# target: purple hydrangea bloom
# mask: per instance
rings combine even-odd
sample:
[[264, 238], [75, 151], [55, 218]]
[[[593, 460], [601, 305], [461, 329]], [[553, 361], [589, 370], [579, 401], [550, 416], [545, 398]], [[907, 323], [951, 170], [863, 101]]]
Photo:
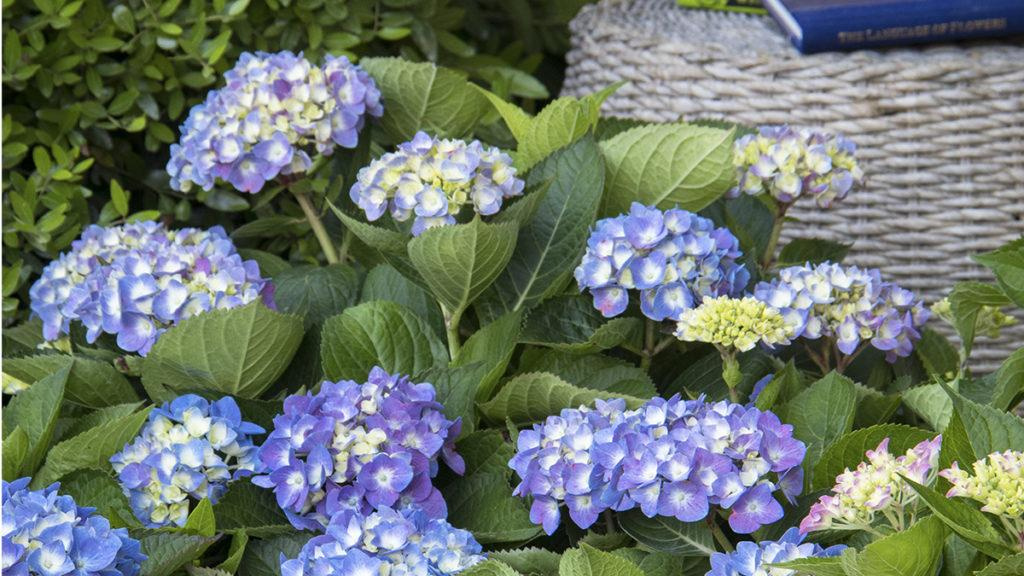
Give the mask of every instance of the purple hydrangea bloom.
[[465, 464], [453, 448], [461, 429], [461, 420], [447, 420], [430, 383], [412, 383], [407, 376], [391, 375], [375, 366], [364, 384], [351, 381], [323, 382], [318, 393], [289, 396], [284, 402], [284, 413], [274, 418], [274, 429], [258, 451], [267, 474], [252, 478], [256, 485], [273, 489], [278, 502], [296, 528], [322, 529], [334, 513], [351, 506], [364, 513], [383, 508], [401, 508], [414, 503], [434, 518], [446, 517], [446, 504], [431, 480], [437, 474], [439, 456], [453, 471], [462, 474]]
[[517, 175], [510, 156], [493, 147], [485, 147], [481, 142], [434, 138], [423, 132], [418, 132], [411, 141], [399, 145], [397, 151], [384, 155], [359, 171], [356, 182], [350, 190], [350, 197], [365, 213], [367, 220], [376, 221], [388, 210], [396, 221], [405, 221], [413, 217], [412, 235], [417, 236], [427, 229], [456, 223], [455, 218], [466, 204], [471, 204], [473, 211], [483, 216], [495, 215], [501, 208], [504, 200], [522, 194], [525, 184]]
[[818, 265], [793, 266], [780, 270], [778, 278], [770, 282], [761, 282], [754, 289], [755, 297], [782, 312], [785, 317], [798, 325], [795, 336], [815, 340], [821, 338], [833, 339], [838, 350], [845, 355], [854, 355], [867, 343], [885, 352], [888, 362], [895, 362], [897, 358], [909, 356], [930, 313], [920, 300], [915, 300], [914, 294], [890, 282], [884, 282], [878, 269], [865, 269], [826, 262]]
[[599, 220], [588, 241], [588, 246], [581, 263], [574, 272], [580, 291], [589, 290], [593, 296], [595, 308], [606, 317], [616, 316], [625, 311], [629, 300], [629, 290], [640, 290], [641, 309], [644, 315], [656, 321], [681, 319], [683, 312], [697, 306], [706, 298], [739, 295], [750, 279], [749, 271], [737, 261], [742, 257], [737, 238], [726, 228], [716, 228], [711, 220], [680, 209], [660, 210], [633, 202], [629, 214]]
[[110, 459], [113, 468], [137, 518], [146, 526], [153, 528], [171, 525], [183, 526], [186, 522], [191, 503], [206, 498], [215, 504], [226, 491], [228, 480], [248, 476], [261, 470], [252, 436], [265, 433], [261, 427], [242, 420], [238, 404], [229, 396], [213, 402], [190, 393], [152, 410], [147, 422], [138, 436]]
[[180, 143], [172, 145], [167, 170], [172, 188], [186, 192], [196, 185], [209, 191], [217, 180], [225, 181], [240, 191], [256, 193], [268, 182], [279, 176], [305, 172], [312, 164], [309, 151], [329, 156], [336, 147], [354, 148], [367, 116], [380, 117], [383, 113], [380, 93], [373, 79], [363, 70], [344, 57], [327, 56], [322, 66], [314, 66], [300, 54], [284, 51], [277, 53], [243, 53], [233, 68], [225, 74], [225, 87], [209, 92], [205, 102], [194, 107], [182, 127]]
[[678, 395], [667, 400], [655, 397], [636, 410], [626, 410], [624, 400], [596, 401], [595, 408], [568, 409], [519, 434], [516, 454], [509, 463], [521, 480], [513, 493], [532, 498], [531, 519], [551, 535], [559, 525], [563, 501], [573, 522], [582, 528], [590, 527], [604, 510], [620, 511], [637, 508], [647, 517], [670, 516], [687, 523], [704, 519], [713, 505], [730, 512], [729, 525], [737, 533], [748, 533], [780, 519], [784, 512], [772, 493], [779, 489], [790, 500], [802, 491], [802, 464], [806, 445], [792, 437], [792, 427], [782, 423], [775, 414], [727, 402], [683, 401]]
[[42, 490], [29, 490], [30, 477], [2, 483], [2, 566], [3, 574], [13, 576], [72, 574], [76, 576], [134, 576], [140, 573], [140, 564], [147, 559], [141, 550], [139, 541], [130, 537], [126, 528], [113, 529], [107, 519], [94, 513], [95, 509], [77, 506], [72, 496], [58, 494], [58, 482]]
[[169, 230], [157, 222], [138, 222], [112, 227], [89, 226], [72, 245], [72, 249], [49, 264], [30, 290], [32, 313], [42, 319], [44, 339], [51, 341], [68, 332], [73, 321], [81, 322], [86, 327], [86, 338], [91, 344], [103, 333], [116, 335], [119, 348], [145, 356], [161, 334], [169, 327], [185, 319], [209, 310], [233, 308], [259, 300], [272, 305], [273, 285], [262, 277], [256, 261], [242, 260], [223, 228]]
[[769, 565], [812, 557], [829, 557], [838, 556], [847, 546], [839, 545], [826, 548], [814, 543], [803, 543], [804, 537], [796, 528], [790, 528], [778, 541], [764, 541], [756, 543], [748, 541], [739, 543], [735, 551], [727, 553], [714, 553], [711, 557], [711, 569], [705, 576], [788, 576], [795, 573], [791, 569], [776, 568]]
[[470, 532], [453, 527], [445, 520], [436, 518], [414, 506], [397, 511], [387, 506], [367, 514], [351, 509], [343, 509], [332, 515], [326, 527], [326, 533], [312, 538], [304, 545], [297, 558], [288, 559], [281, 555], [281, 576], [376, 576], [380, 574], [439, 576], [455, 574], [484, 560], [482, 548]]
[[728, 197], [735, 197], [743, 193], [751, 195], [769, 194], [782, 204], [790, 204], [802, 196], [813, 197], [819, 206], [826, 208], [846, 197], [852, 188], [863, 182], [863, 173], [855, 157], [856, 148], [853, 142], [842, 136], [783, 126], [762, 126], [757, 133], [740, 137], [734, 144], [733, 161], [738, 173], [739, 184], [729, 192]]

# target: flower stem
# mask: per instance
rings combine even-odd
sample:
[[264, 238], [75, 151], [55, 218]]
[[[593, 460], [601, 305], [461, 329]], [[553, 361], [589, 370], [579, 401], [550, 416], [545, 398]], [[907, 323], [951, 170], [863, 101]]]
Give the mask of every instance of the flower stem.
[[295, 190], [291, 190], [298, 203], [302, 209], [311, 228], [321, 247], [328, 264], [336, 264], [339, 260], [330, 237], [310, 199], [304, 192], [300, 192]]
[[461, 349], [461, 345], [459, 337], [459, 325], [461, 318], [462, 311], [450, 311], [444, 304], [440, 304], [445, 323], [447, 340], [451, 361], [454, 362], [459, 356]]
[[723, 348], [719, 348], [723, 363], [723, 369], [722, 376], [728, 388], [730, 399], [733, 403], [739, 403], [739, 392], [737, 388], [743, 377], [742, 372], [734, 351]]
[[646, 371], [649, 369], [655, 352], [655, 345], [657, 323], [648, 318], [645, 321], [644, 347], [643, 348], [640, 367]]
[[614, 534], [617, 532], [614, 517], [611, 509], [605, 511], [603, 515], [606, 523], [607, 534]]
[[731, 552], [735, 549], [724, 533], [715, 521], [712, 515], [707, 516], [707, 524], [715, 539], [725, 552]]
[[762, 270], [768, 271], [774, 263], [775, 253], [781, 234], [785, 219], [785, 215], [790, 205], [787, 203], [780, 203], [773, 222], [773, 226], [763, 258], [761, 265]]

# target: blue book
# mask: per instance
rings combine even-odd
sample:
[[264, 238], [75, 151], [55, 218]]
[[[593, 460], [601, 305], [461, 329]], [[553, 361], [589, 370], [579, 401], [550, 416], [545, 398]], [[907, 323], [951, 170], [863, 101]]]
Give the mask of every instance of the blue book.
[[797, 48], [804, 53], [848, 50], [1024, 34], [1024, 0], [763, 0], [764, 5], [775, 18]]

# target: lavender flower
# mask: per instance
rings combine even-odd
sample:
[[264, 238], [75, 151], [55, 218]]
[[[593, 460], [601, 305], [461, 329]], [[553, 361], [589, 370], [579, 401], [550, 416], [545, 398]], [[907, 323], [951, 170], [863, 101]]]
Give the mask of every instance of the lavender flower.
[[930, 314], [919, 300], [915, 301], [914, 294], [890, 282], [884, 282], [876, 269], [864, 270], [854, 266], [847, 267], [827, 262], [814, 266], [809, 264], [780, 269], [779, 277], [771, 282], [761, 282], [754, 289], [755, 297], [782, 312], [785, 317], [798, 325], [795, 336], [813, 340], [824, 338], [834, 341], [839, 352], [852, 357], [867, 343], [884, 352], [889, 363], [911, 354], [915, 342], [920, 339], [920, 330]]
[[317, 394], [291, 395], [284, 401], [284, 414], [275, 417], [273, 430], [258, 452], [267, 474], [252, 478], [256, 485], [274, 490], [278, 502], [296, 528], [321, 529], [336, 511], [352, 506], [363, 513], [378, 509], [416, 504], [433, 518], [446, 517], [446, 504], [431, 480], [438, 472], [438, 456], [460, 475], [464, 470], [464, 462], [453, 449], [461, 428], [461, 420], [449, 421], [444, 415], [430, 383], [412, 383], [407, 376], [391, 376], [378, 366], [371, 370], [366, 384], [352, 381], [324, 382]]
[[261, 470], [251, 435], [265, 433], [261, 427], [243, 420], [234, 398], [225, 397], [212, 403], [196, 395], [188, 393], [153, 410], [139, 435], [110, 459], [119, 481], [137, 518], [145, 525], [153, 528], [171, 525], [183, 526], [186, 522], [191, 502], [207, 498], [214, 504], [226, 492], [228, 480], [250, 475]]
[[919, 495], [902, 479], [907, 477], [920, 484], [929, 485], [935, 480], [942, 437], [937, 435], [934, 439], [923, 441], [897, 458], [888, 452], [889, 438], [884, 439], [877, 448], [866, 452], [867, 461], [860, 463], [855, 471], [847, 469], [836, 478], [836, 484], [830, 495], [823, 496], [813, 505], [799, 526], [801, 534], [824, 529], [877, 531], [873, 526], [877, 515], [883, 516], [894, 530], [902, 530], [908, 527], [907, 518], [915, 512]]
[[735, 551], [727, 553], [714, 553], [711, 557], [711, 569], [705, 576], [790, 576], [797, 573], [793, 570], [773, 567], [769, 565], [812, 557], [829, 557], [838, 556], [847, 546], [837, 545], [826, 549], [815, 543], [803, 543], [804, 536], [795, 528], [790, 528], [778, 541], [764, 541], [756, 543], [747, 541], [738, 543]]
[[629, 299], [628, 290], [640, 290], [641, 311], [650, 318], [659, 322], [667, 318], [679, 321], [685, 311], [698, 305], [706, 298], [738, 295], [749, 281], [749, 272], [737, 261], [742, 255], [737, 238], [724, 228], [715, 228], [712, 221], [683, 210], [671, 209], [663, 211], [633, 202], [629, 214], [599, 220], [588, 241], [588, 247], [580, 265], [575, 269], [575, 277], [581, 291], [590, 290], [596, 308], [606, 317], [616, 316], [625, 311]]
[[94, 513], [94, 508], [78, 507], [71, 496], [58, 494], [59, 484], [55, 483], [43, 490], [28, 490], [29, 478], [22, 478], [11, 482], [2, 481], [2, 568], [5, 576], [36, 575], [48, 576], [70, 574], [77, 576], [134, 576], [139, 574], [140, 564], [147, 559], [141, 552], [140, 542], [130, 537], [126, 528], [112, 529], [107, 519]]
[[730, 511], [729, 525], [737, 533], [750, 533], [783, 517], [783, 509], [772, 493], [778, 489], [790, 500], [802, 490], [802, 461], [807, 448], [792, 436], [792, 427], [781, 423], [773, 413], [726, 402], [685, 401], [676, 396], [668, 400], [655, 397], [636, 410], [626, 411], [624, 400], [596, 401], [595, 408], [568, 409], [519, 434], [517, 452], [509, 463], [521, 480], [513, 493], [533, 500], [529, 517], [549, 534], [556, 530], [561, 520], [560, 504], [565, 503], [571, 520], [583, 529], [592, 525], [604, 510], [621, 511], [639, 507], [646, 517], [669, 516], [688, 522], [704, 519], [713, 505]]
[[32, 313], [43, 320], [43, 335], [46, 340], [56, 340], [61, 333], [68, 334], [73, 320], [86, 326], [86, 338], [91, 344], [102, 333], [115, 334], [120, 349], [145, 355], [167, 327], [208, 310], [234, 308], [260, 299], [272, 306], [273, 286], [261, 276], [256, 261], [242, 260], [223, 228], [169, 230], [156, 222], [138, 222], [109, 228], [90, 226], [72, 245], [72, 249], [50, 263], [30, 290]]
[[741, 137], [734, 143], [733, 162], [737, 170], [739, 185], [729, 192], [728, 197], [735, 197], [743, 193], [750, 195], [769, 194], [782, 204], [790, 204], [802, 196], [812, 196], [820, 207], [827, 208], [846, 197], [850, 190], [863, 181], [863, 173], [855, 157], [856, 146], [842, 136], [783, 126], [763, 126], [758, 133]]
[[386, 154], [360, 170], [350, 192], [351, 199], [365, 212], [367, 220], [376, 221], [388, 210], [396, 221], [414, 220], [411, 232], [415, 236], [432, 227], [454, 224], [457, 216], [466, 204], [472, 204], [473, 211], [482, 216], [495, 215], [501, 208], [504, 200], [522, 194], [525, 183], [517, 177], [510, 157], [496, 148], [486, 147], [475, 139], [471, 142], [434, 138], [423, 132], [418, 132], [411, 141], [399, 145], [397, 151]]
[[226, 86], [208, 94], [205, 102], [194, 107], [182, 127], [180, 143], [172, 145], [167, 170], [172, 188], [187, 192], [195, 185], [209, 191], [219, 178], [240, 191], [254, 193], [279, 175], [291, 175], [307, 171], [313, 164], [308, 153], [311, 149], [324, 156], [332, 154], [335, 147], [354, 148], [367, 116], [380, 117], [383, 113], [379, 90], [368, 74], [345, 57], [328, 56], [321, 67], [314, 66], [300, 54], [285, 51], [277, 53], [243, 53], [233, 68], [225, 74]]
[[952, 486], [946, 495], [948, 498], [959, 497], [969, 498], [981, 504], [981, 510], [995, 516], [1013, 544], [1019, 550], [1024, 551], [1024, 451], [1007, 450], [990, 454], [986, 457], [973, 463], [972, 468], [973, 475], [959, 468], [958, 462], [954, 462], [951, 468], [943, 470], [938, 475], [949, 480]]
[[400, 511], [384, 507], [365, 515], [356, 510], [342, 510], [331, 516], [325, 534], [311, 538], [303, 547], [296, 559], [287, 559], [282, 555], [281, 576], [376, 576], [380, 574], [444, 576], [457, 573], [482, 561], [481, 546], [468, 531], [455, 528], [443, 519], [438, 519], [415, 507], [408, 507]]

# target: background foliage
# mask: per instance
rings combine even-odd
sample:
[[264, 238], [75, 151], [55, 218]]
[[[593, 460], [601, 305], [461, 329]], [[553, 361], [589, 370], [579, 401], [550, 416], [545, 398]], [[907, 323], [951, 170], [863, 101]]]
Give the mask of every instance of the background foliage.
[[139, 212], [178, 225], [244, 224], [249, 204], [241, 197], [223, 190], [188, 198], [168, 188], [164, 170], [168, 145], [178, 139], [177, 126], [243, 51], [302, 51], [314, 61], [326, 53], [356, 58], [366, 55], [396, 55], [411, 61], [432, 61], [446, 66], [504, 96], [524, 101], [528, 109], [558, 90], [568, 38], [565, 24], [587, 0], [191, 0], [129, 0], [121, 3], [98, 0], [5, 0], [3, 4], [3, 267], [4, 325], [24, 316], [27, 287], [44, 264], [65, 249], [89, 222], [109, 223]]

